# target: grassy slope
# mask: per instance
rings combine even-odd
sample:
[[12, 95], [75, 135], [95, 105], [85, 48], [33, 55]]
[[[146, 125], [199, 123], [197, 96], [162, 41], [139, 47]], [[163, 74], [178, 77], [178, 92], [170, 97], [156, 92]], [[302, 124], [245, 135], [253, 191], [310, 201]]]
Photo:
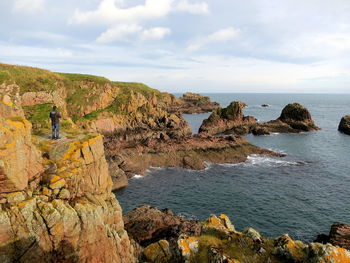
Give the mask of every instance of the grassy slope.
[[[60, 73], [55, 73], [50, 71], [37, 68], [4, 64], [0, 64], [0, 86], [2, 83], [11, 84], [16, 83], [20, 88], [20, 94], [32, 91], [52, 91], [65, 86], [67, 93], [67, 97], [66, 101], [68, 106], [68, 110], [74, 119], [96, 119], [99, 113], [104, 112], [111, 112], [117, 114], [128, 114], [122, 110], [126, 104], [130, 101], [131, 95], [131, 91], [142, 94], [147, 98], [155, 96], [159, 99], [162, 99], [163, 94], [157, 90], [140, 83], [126, 82], [119, 82], [111, 81], [104, 77], [82, 74]], [[80, 84], [82, 83], [89, 83], [98, 88], [102, 88], [104, 85], [109, 84], [119, 89], [118, 97], [111, 105], [104, 109], [100, 109], [82, 117], [75, 116], [75, 112], [77, 112], [79, 108], [88, 103], [92, 103], [99, 96], [98, 92], [91, 96], [91, 89], [86, 86]], [[48, 126], [47, 116], [52, 104], [48, 103], [24, 108], [27, 118], [33, 122], [39, 123], [43, 128]]]

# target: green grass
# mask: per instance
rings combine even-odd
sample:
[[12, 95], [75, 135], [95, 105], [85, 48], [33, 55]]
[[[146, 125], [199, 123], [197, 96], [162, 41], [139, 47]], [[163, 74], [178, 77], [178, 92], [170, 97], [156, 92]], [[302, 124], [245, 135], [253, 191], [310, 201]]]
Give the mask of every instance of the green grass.
[[12, 65], [0, 64], [0, 84], [2, 83], [11, 84], [16, 83], [21, 88], [20, 93], [22, 94], [29, 91], [41, 91], [54, 90], [58, 88], [57, 83], [65, 80], [65, 78], [55, 73], [45, 70], [37, 68], [20, 66]]
[[62, 76], [71, 81], [81, 81], [94, 82], [97, 84], [104, 85], [102, 84], [110, 83], [111, 81], [104, 77], [92, 75], [85, 74], [67, 73], [56, 73]]

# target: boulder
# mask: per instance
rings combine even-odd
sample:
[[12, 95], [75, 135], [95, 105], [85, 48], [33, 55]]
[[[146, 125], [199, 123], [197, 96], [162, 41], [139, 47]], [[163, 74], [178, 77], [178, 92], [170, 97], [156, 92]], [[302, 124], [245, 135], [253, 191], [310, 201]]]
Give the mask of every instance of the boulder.
[[180, 234], [197, 235], [201, 233], [201, 228], [200, 223], [194, 220], [188, 220], [179, 216], [178, 216], [168, 209], [160, 210], [150, 206], [141, 206], [136, 208], [124, 216], [125, 228], [131, 237], [142, 246], [146, 246], [161, 239], [172, 241], [177, 238]]
[[329, 236], [329, 241], [332, 245], [337, 246], [350, 250], [350, 225], [345, 224], [341, 223], [334, 223], [331, 227], [330, 233]]
[[310, 112], [305, 107], [298, 103], [292, 103], [294, 104], [289, 104], [283, 109], [281, 114], [279, 118], [277, 119], [287, 124], [296, 130], [306, 131], [319, 130], [319, 128], [317, 127], [312, 119]]
[[341, 120], [339, 125], [338, 128], [339, 131], [345, 134], [350, 135], [350, 115], [345, 115], [347, 116], [344, 116]]

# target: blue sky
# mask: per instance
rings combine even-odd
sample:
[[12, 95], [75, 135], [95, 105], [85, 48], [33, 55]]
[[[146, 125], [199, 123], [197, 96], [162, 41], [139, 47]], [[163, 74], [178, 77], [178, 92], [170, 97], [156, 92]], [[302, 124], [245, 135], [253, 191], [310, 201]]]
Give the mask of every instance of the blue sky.
[[177, 92], [191, 91], [196, 92], [263, 92], [350, 93], [350, 0], [344, 0], [155, 0], [0, 0], [0, 62], [34, 66], [50, 69], [54, 71], [85, 73], [105, 76], [112, 80], [143, 82], [162, 91]]

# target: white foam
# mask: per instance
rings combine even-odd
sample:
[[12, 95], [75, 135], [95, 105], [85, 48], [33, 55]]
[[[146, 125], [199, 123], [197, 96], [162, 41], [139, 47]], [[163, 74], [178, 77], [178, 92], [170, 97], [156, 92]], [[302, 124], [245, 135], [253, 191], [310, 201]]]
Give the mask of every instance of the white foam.
[[133, 178], [138, 179], [140, 179], [144, 177], [145, 176], [141, 175], [135, 174], [133, 177]]
[[244, 163], [247, 165], [254, 165], [273, 166], [296, 166], [306, 164], [303, 162], [289, 161], [274, 157], [263, 155], [251, 155], [247, 157], [247, 161]]

